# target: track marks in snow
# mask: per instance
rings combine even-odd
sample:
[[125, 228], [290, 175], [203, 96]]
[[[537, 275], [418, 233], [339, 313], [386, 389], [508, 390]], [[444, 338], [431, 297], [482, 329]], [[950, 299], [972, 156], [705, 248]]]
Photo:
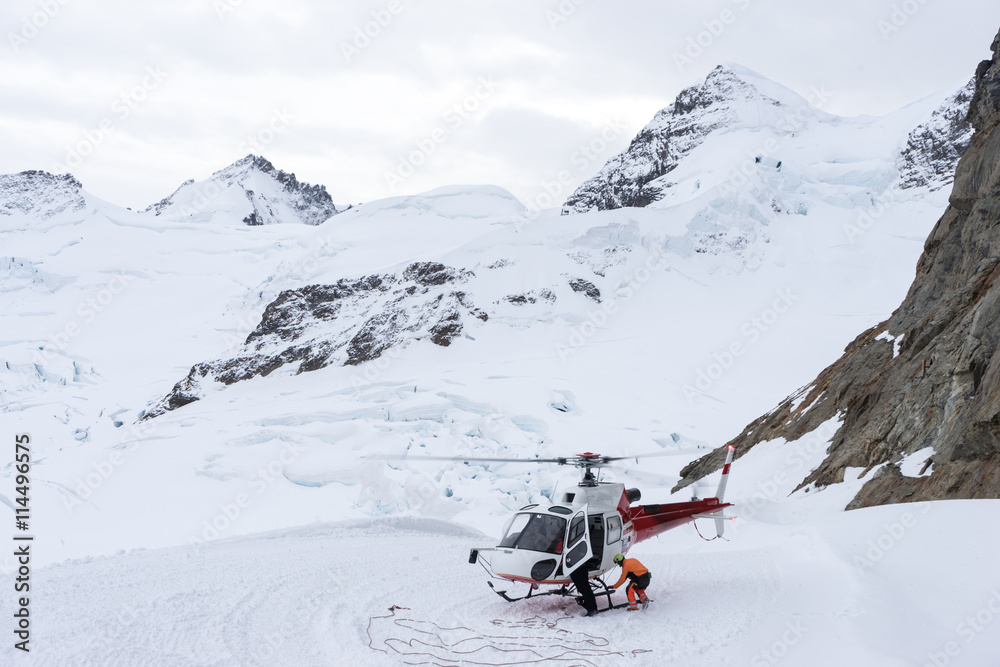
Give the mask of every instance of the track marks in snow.
[[609, 664], [609, 660], [628, 658], [650, 652], [642, 649], [626, 651], [616, 649], [608, 638], [595, 633], [563, 628], [561, 624], [572, 617], [566, 614], [551, 620], [540, 615], [517, 621], [494, 619], [488, 632], [465, 626], [445, 627], [435, 622], [411, 618], [411, 611], [390, 609], [388, 614], [371, 617], [367, 631], [370, 648], [397, 657], [406, 664], [450, 665], [457, 663], [492, 667], [539, 664], [567, 664], [592, 666]]

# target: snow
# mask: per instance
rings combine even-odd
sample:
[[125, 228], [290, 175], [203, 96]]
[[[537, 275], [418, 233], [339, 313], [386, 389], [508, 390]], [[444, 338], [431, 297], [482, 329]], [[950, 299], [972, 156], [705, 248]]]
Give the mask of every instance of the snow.
[[901, 334], [898, 336], [893, 336], [886, 330], [879, 334], [874, 340], [884, 340], [891, 343], [893, 346], [893, 358], [897, 357], [900, 351], [901, 344], [905, 334]]
[[[688, 527], [639, 544], [631, 552], [654, 571], [650, 610], [582, 618], [572, 601], [548, 597], [512, 606], [490, 592], [483, 571], [466, 563], [469, 547], [492, 545], [510, 512], [576, 483], [574, 472], [552, 467], [419, 461], [422, 455], [549, 457], [592, 451], [608, 455], [663, 454], [601, 473], [642, 489], [644, 502], [670, 502], [715, 492], [717, 474], [671, 498], [680, 470], [813, 379], [858, 333], [886, 319], [907, 292], [926, 235], [947, 205], [947, 193], [892, 189], [893, 151], [920, 118], [914, 109], [855, 125], [817, 114], [782, 152], [780, 172], [766, 165], [740, 182], [731, 177], [774, 128], [711, 135], [666, 176], [678, 182], [656, 206], [560, 216], [558, 210], [532, 211], [494, 185], [456, 186], [354, 206], [317, 226], [287, 223], [247, 227], [240, 198], [201, 210], [202, 223], [122, 209], [82, 192], [83, 207], [63, 205], [65, 182], [0, 217], [4, 257], [0, 263], [0, 434], [32, 435], [32, 654], [0, 645], [0, 661], [45, 665], [520, 663], [541, 659], [577, 664], [933, 664], [940, 653], [954, 664], [985, 664], [1000, 650], [992, 622], [1000, 583], [989, 560], [1000, 545], [988, 526], [995, 501], [930, 503], [842, 511], [874, 470], [848, 470], [843, 483], [820, 489], [798, 485], [823, 459], [839, 417], [796, 442], [765, 442], [734, 462], [726, 499], [737, 504], [724, 541], [704, 542]], [[144, 422], [138, 417], [198, 363], [233, 355], [280, 291], [401, 270], [416, 261], [434, 261], [472, 273], [462, 287], [490, 319], [472, 319], [448, 348], [412, 339], [359, 366], [332, 366], [301, 374], [284, 367], [265, 377], [203, 387], [202, 399]], [[10, 620], [15, 560], [7, 548], [0, 562], [0, 608]], [[13, 464], [0, 468], [0, 502], [13, 510]], [[900, 465], [908, 475], [930, 455], [918, 451]], [[600, 291], [600, 301], [571, 285], [584, 279]], [[406, 462], [375, 459], [373, 455], [406, 455]]]
[[904, 457], [899, 465], [900, 471], [904, 476], [911, 477], [917, 477], [930, 476], [933, 472], [933, 465], [928, 465], [926, 470], [923, 470], [924, 466], [935, 453], [933, 447], [925, 447]]
[[[781, 515], [741, 520], [730, 542], [701, 542], [689, 528], [642, 545], [633, 552], [653, 572], [650, 609], [637, 614], [619, 610], [584, 619], [574, 603], [554, 596], [511, 605], [485, 587], [483, 570], [464, 562], [469, 548], [490, 543], [490, 537], [452, 523], [418, 518], [338, 522], [216, 542], [203, 547], [139, 550], [113, 557], [70, 561], [39, 572], [33, 610], [59, 608], [59, 614], [37, 614], [32, 665], [214, 665], [434, 664], [535, 664], [540, 660], [586, 665], [717, 665], [724, 664], [899, 665], [928, 664], [951, 648], [959, 653], [951, 664], [990, 664], [1000, 646], [994, 626], [1000, 605], [1000, 577], [988, 575], [998, 543], [993, 531], [968, 532], [967, 525], [988, 525], [997, 503], [986, 501], [949, 501], [829, 513], [823, 522], [790, 520]], [[966, 548], [960, 568], [951, 546], [958, 540]], [[8, 644], [0, 648], [5, 661], [20, 659]], [[929, 569], [929, 563], [951, 566]]]

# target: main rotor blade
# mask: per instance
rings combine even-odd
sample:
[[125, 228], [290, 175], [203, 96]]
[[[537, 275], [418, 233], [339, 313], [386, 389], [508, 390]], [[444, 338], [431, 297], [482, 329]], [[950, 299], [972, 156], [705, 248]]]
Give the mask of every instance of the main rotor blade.
[[481, 462], [526, 463], [552, 463], [563, 465], [568, 463], [568, 458], [535, 458], [531, 459], [525, 458], [478, 457], [463, 457], [455, 456], [451, 457], [443, 456], [398, 456], [380, 455], [371, 457], [375, 459], [388, 460], [427, 461]]
[[645, 458], [657, 457], [670, 455], [679, 453], [675, 450], [671, 450], [667, 451], [653, 452], [633, 455], [611, 456], [601, 456], [601, 460], [604, 462], [609, 462], [623, 460]]

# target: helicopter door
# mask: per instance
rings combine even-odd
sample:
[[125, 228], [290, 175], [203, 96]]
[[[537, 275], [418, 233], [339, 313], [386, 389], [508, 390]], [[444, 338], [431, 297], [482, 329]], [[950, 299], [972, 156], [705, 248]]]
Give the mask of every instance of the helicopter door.
[[590, 542], [586, 511], [588, 506], [584, 505], [581, 509], [574, 514], [569, 523], [563, 560], [563, 573], [568, 575], [586, 563], [593, 555], [592, 547]]

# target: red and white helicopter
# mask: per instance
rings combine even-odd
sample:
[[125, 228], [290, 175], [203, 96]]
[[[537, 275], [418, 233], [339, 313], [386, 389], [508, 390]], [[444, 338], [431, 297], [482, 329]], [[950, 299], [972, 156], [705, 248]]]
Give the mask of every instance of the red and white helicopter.
[[[472, 549], [469, 560], [473, 564], [479, 562], [493, 578], [530, 584], [527, 595], [514, 598], [488, 582], [495, 592], [508, 601], [515, 601], [541, 595], [572, 595], [571, 573], [584, 566], [597, 595], [608, 595], [609, 608], [613, 607], [608, 587], [599, 577], [616, 567], [613, 561], [615, 553], [626, 554], [633, 545], [668, 530], [701, 518], [715, 519], [717, 537], [722, 537], [726, 518], [722, 511], [733, 504], [723, 502], [734, 451], [730, 443], [715, 497], [668, 504], [637, 504], [641, 496], [639, 488], [626, 489], [624, 483], [600, 482], [593, 471], [616, 461], [637, 458], [633, 456], [603, 456], [589, 452], [572, 457], [547, 459], [463, 458], [429, 457], [430, 459], [487, 462], [551, 463], [574, 466], [583, 470], [581, 482], [551, 502], [528, 505], [517, 511], [506, 524], [499, 544], [494, 547]], [[559, 587], [537, 593], [542, 585]]]

